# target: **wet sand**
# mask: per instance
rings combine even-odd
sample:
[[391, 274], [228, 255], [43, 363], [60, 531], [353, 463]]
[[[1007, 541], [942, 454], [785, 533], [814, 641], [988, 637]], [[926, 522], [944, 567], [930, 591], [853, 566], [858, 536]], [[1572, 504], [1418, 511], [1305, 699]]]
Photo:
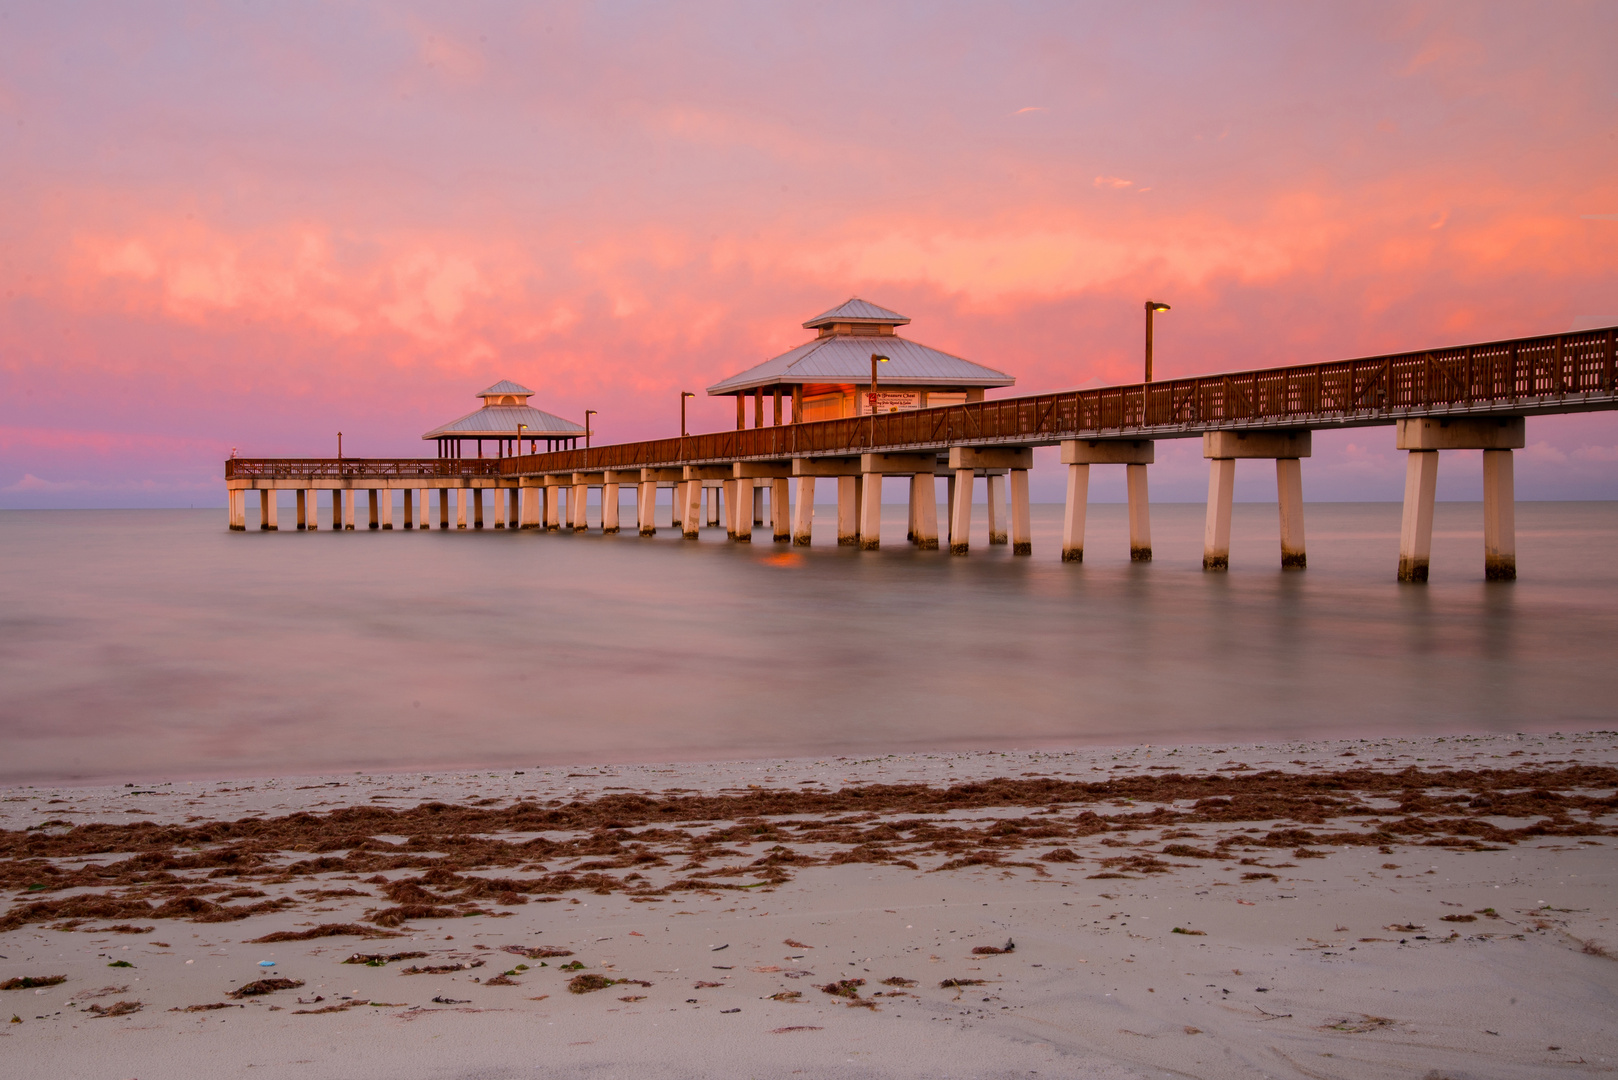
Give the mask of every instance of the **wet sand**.
[[286, 1068], [311, 1077], [703, 1076], [1488, 1077], [1607, 1074], [1618, 1064], [1614, 835], [1618, 832], [1618, 733], [1097, 749], [285, 778], [136, 787], [3, 789], [0, 801], [0, 879], [10, 892], [0, 923], [0, 1000], [0, 1053], [15, 1078], [233, 1077]]

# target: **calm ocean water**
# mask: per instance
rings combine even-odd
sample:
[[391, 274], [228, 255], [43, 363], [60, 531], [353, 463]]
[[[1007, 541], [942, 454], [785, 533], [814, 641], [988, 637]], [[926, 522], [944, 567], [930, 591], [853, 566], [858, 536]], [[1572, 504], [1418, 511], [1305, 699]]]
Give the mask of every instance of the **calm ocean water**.
[[1393, 504], [1309, 504], [1309, 571], [1280, 573], [1274, 505], [1237, 504], [1229, 575], [1200, 572], [1201, 505], [1154, 505], [1155, 562], [1129, 563], [1123, 506], [1092, 506], [1084, 565], [1059, 562], [1059, 506], [1036, 506], [1033, 558], [986, 546], [980, 506], [970, 558], [912, 551], [904, 541], [904, 507], [887, 506], [882, 553], [836, 548], [832, 514], [818, 509], [815, 548], [730, 544], [712, 528], [701, 539], [492, 532], [228, 533], [225, 511], [0, 511], [0, 781], [124, 780], [320, 771], [876, 753], [933, 749], [1484, 731], [1567, 730], [1611, 726], [1618, 695], [1618, 503], [1523, 503], [1518, 506], [1519, 582], [1483, 583], [1479, 504], [1438, 504], [1431, 585], [1395, 585], [1399, 507]]

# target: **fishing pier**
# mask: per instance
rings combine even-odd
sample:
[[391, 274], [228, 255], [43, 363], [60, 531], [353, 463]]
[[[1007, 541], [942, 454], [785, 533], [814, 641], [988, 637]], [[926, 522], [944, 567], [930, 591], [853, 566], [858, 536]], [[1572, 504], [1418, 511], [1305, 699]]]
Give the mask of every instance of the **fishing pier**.
[[[1524, 447], [1526, 417], [1618, 408], [1614, 327], [1346, 360], [990, 400], [966, 383], [973, 373], [926, 369], [933, 388], [913, 391], [884, 375], [883, 385], [914, 396], [888, 408], [873, 371], [869, 392], [856, 392], [857, 414], [810, 420], [805, 403], [831, 394], [804, 378], [790, 384], [792, 364], [708, 389], [737, 396], [737, 430], [535, 452], [534, 439], [505, 430], [510, 453], [493, 458], [444, 456], [417, 459], [230, 459], [224, 464], [232, 530], [246, 528], [246, 499], [258, 493], [261, 529], [279, 529], [278, 491], [295, 491], [295, 528], [317, 529], [318, 492], [326, 492], [330, 529], [355, 529], [360, 494], [368, 506], [363, 528], [581, 530], [619, 531], [624, 488], [633, 491], [632, 525], [642, 537], [656, 535], [658, 488], [674, 489], [670, 526], [695, 540], [701, 525], [723, 522], [728, 540], [747, 544], [762, 527], [775, 543], [810, 544], [817, 481], [837, 485], [837, 543], [879, 550], [882, 479], [909, 478], [909, 544], [967, 556], [976, 483], [987, 485], [990, 544], [1010, 544], [1014, 555], [1032, 554], [1028, 477], [1035, 447], [1058, 445], [1067, 474], [1061, 558], [1082, 561], [1090, 469], [1121, 465], [1126, 471], [1131, 557], [1151, 559], [1148, 474], [1157, 440], [1200, 438], [1210, 470], [1202, 567], [1210, 572], [1228, 569], [1235, 461], [1273, 459], [1276, 468], [1281, 567], [1301, 570], [1307, 565], [1301, 464], [1316, 430], [1387, 425], [1408, 455], [1397, 579], [1427, 581], [1439, 455], [1451, 450], [1483, 451], [1485, 577], [1503, 581], [1516, 577], [1513, 451]], [[905, 341], [846, 318], [820, 337], [847, 339], [861, 355]], [[947, 483], [945, 521], [938, 521], [937, 480]], [[589, 518], [591, 489], [599, 492], [599, 515]], [[774, 424], [763, 423], [765, 400], [773, 400]], [[744, 427], [748, 400], [753, 401], [754, 427]], [[575, 431], [549, 437], [572, 442]]]

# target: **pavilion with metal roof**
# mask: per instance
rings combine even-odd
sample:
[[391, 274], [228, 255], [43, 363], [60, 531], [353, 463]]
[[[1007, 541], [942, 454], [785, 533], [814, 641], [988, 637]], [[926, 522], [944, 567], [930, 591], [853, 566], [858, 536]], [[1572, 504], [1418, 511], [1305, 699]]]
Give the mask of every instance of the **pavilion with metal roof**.
[[815, 339], [706, 388], [708, 395], [737, 397], [737, 428], [746, 427], [746, 399], [754, 399], [754, 427], [764, 426], [764, 397], [774, 398], [774, 424], [782, 424], [783, 399], [791, 400], [791, 423], [982, 401], [984, 389], [1014, 385], [1014, 376], [898, 336], [894, 328], [910, 323], [909, 317], [855, 297], [801, 325], [818, 332]]
[[508, 380], [502, 380], [477, 394], [485, 402], [480, 409], [428, 431], [421, 439], [438, 443], [438, 458], [462, 458], [464, 442], [475, 442], [477, 457], [482, 458], [484, 441], [493, 441], [499, 457], [520, 454], [526, 441], [528, 452], [536, 452], [543, 441], [546, 450], [572, 449], [580, 437], [588, 437], [585, 427], [531, 406], [527, 403], [534, 391]]

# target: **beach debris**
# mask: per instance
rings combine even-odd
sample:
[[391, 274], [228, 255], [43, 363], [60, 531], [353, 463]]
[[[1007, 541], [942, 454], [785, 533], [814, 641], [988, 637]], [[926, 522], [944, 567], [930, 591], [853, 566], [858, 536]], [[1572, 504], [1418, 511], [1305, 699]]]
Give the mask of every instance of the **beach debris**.
[[1013, 940], [1008, 939], [1003, 947], [989, 946], [989, 945], [973, 947], [972, 953], [978, 955], [995, 955], [1013, 952], [1015, 948], [1015, 944]]
[[697, 981], [693, 987], [694, 989], [717, 988], [721, 988], [728, 985], [722, 982], [706, 981]]
[[483, 981], [483, 985], [488, 986], [506, 985], [513, 986], [522, 985], [518, 981], [510, 977], [510, 973], [503, 973]]
[[720, 951], [729, 948], [729, 943], [717, 945], [710, 947], [710, 951]]
[[960, 989], [972, 986], [985, 984], [988, 980], [980, 979], [948, 978], [940, 982], [939, 989]]
[[802, 998], [802, 992], [798, 991], [782, 991], [769, 996], [771, 1000], [786, 1002], [787, 1001], [795, 1001]]
[[811, 970], [803, 969], [797, 970], [788, 970], [780, 972], [785, 978], [796, 979], [807, 977], [814, 977], [815, 973]]
[[1079, 862], [1081, 857], [1071, 849], [1066, 847], [1058, 847], [1038, 857], [1043, 861], [1052, 862]]
[[789, 947], [799, 949], [810, 949], [814, 947], [792, 939], [784, 939], [783, 944]]
[[188, 1013], [210, 1011], [231, 1008], [245, 1008], [245, 1005], [222, 1002], [191, 1005], [184, 1008], [171, 1008], [169, 1012], [183, 1012]]
[[144, 934], [152, 932], [156, 927], [150, 926], [140, 926], [124, 923], [98, 928], [92, 928], [83, 932], [90, 933], [112, 933], [135, 934]]
[[633, 1003], [645, 1000], [647, 995], [627, 995], [619, 998], [618, 1000], [629, 1003]]
[[128, 961], [122, 960], [118, 960], [109, 963], [105, 966], [112, 968], [133, 968], [136, 966]]
[[575, 994], [583, 994], [606, 989], [610, 986], [629, 981], [621, 979], [614, 979], [594, 973], [575, 975], [568, 983], [569, 992]]
[[303, 981], [277, 977], [257, 980], [246, 984], [236, 990], [229, 992], [227, 996], [237, 999], [254, 996], [259, 996], [287, 989], [294, 989], [305, 985]]
[[721, 1014], [725, 1014], [738, 1013], [742, 1010], [739, 1007], [721, 1010]]
[[341, 962], [345, 964], [362, 964], [366, 966], [379, 967], [385, 966], [389, 963], [405, 960], [423, 958], [430, 954], [422, 951], [410, 951], [387, 954], [380, 954], [354, 953]]
[[898, 987], [910, 987], [917, 985], [917, 980], [904, 978], [899, 976], [892, 976], [881, 981], [883, 985]]
[[1477, 921], [1476, 916], [1471, 914], [1451, 914], [1442, 916], [1441, 921], [1456, 923], [1468, 923]]
[[539, 959], [565, 957], [574, 955], [572, 951], [564, 948], [544, 946], [538, 947], [531, 947], [519, 945], [507, 945], [501, 947], [501, 951], [531, 959]]
[[1246, 872], [1241, 875], [1242, 880], [1247, 881], [1269, 880], [1278, 881], [1278, 876], [1272, 873], [1266, 872]]
[[484, 966], [486, 962], [482, 960], [476, 960], [444, 965], [419, 966], [413, 965], [400, 971], [402, 975], [432, 974], [443, 974], [466, 970], [471, 970]]
[[775, 1034], [780, 1034], [803, 1031], [819, 1031], [824, 1029], [818, 1026], [800, 1025], [793, 1025], [772, 1029], [770, 1033]]
[[1397, 1021], [1390, 1018], [1361, 1014], [1359, 1019], [1343, 1019], [1334, 1021], [1322, 1026], [1317, 1030], [1347, 1033], [1364, 1033], [1395, 1025]]
[[578, 971], [584, 969], [587, 965], [583, 964], [582, 961], [576, 960], [559, 966], [558, 970], [565, 971]]
[[0, 990], [28, 989], [58, 985], [66, 981], [66, 975], [55, 975], [53, 976], [31, 976], [15, 977], [0, 984]]
[[440, 996], [436, 996], [431, 999], [434, 1003], [449, 1005], [468, 1004], [470, 999], [453, 999]]
[[312, 940], [332, 936], [355, 936], [369, 938], [396, 938], [404, 935], [354, 923], [328, 923], [303, 931], [285, 931], [277, 932], [253, 939], [249, 943], [261, 944]]
[[783, 970], [779, 965], [762, 965], [760, 966], [751, 966], [748, 970], [758, 973], [776, 973]]
[[1207, 936], [1205, 931], [1190, 929], [1177, 926], [1171, 930], [1171, 933], [1192, 936]]
[[145, 1005], [138, 1001], [121, 1000], [109, 1006], [91, 1005], [87, 1011], [96, 1015], [97, 1018], [107, 1018], [128, 1015], [140, 1011]]
[[260, 968], [268, 968], [276, 966], [276, 961], [264, 960], [257, 963]]
[[317, 1015], [343, 1012], [358, 1006], [370, 1004], [367, 1000], [356, 999], [322, 1007], [317, 1009], [299, 1010], [293, 1010], [293, 1015]]
[[1425, 930], [1425, 926], [1411, 923], [1405, 924], [1389, 924], [1384, 927], [1385, 930], [1404, 933], [1412, 933]]
[[857, 978], [853, 979], [843, 979], [818, 987], [823, 993], [848, 999], [857, 999], [859, 995], [858, 988], [865, 985], [865, 980]]
[[1188, 1035], [1195, 1035], [1203, 1033], [1201, 1029], [1188, 1025], [1183, 1027], [1184, 1033]]

